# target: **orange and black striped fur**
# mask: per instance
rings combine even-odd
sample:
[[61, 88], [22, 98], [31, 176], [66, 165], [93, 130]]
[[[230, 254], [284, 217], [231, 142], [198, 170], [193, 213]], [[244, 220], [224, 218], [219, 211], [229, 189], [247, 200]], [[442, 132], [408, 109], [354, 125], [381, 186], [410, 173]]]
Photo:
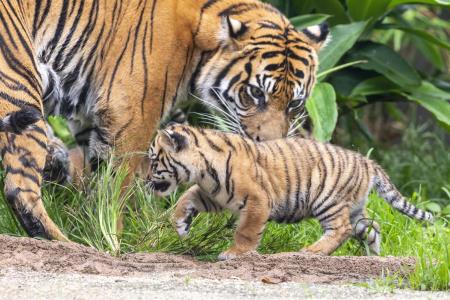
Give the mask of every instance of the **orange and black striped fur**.
[[316, 142], [312, 140], [293, 137], [263, 142], [255, 142], [235, 134], [225, 133], [212, 130], [197, 129], [183, 125], [173, 125], [159, 132], [150, 151], [151, 168], [149, 172], [149, 185], [159, 195], [166, 195], [173, 191], [179, 183], [188, 182], [195, 184], [180, 198], [175, 211], [174, 222], [179, 235], [183, 236], [188, 233], [193, 216], [200, 212], [218, 212], [227, 209], [240, 216], [233, 246], [220, 255], [219, 259], [228, 259], [256, 249], [266, 224], [270, 220], [282, 223], [295, 223], [310, 217], [318, 219], [324, 231], [322, 238], [314, 244], [306, 248], [306, 252], [329, 255], [351, 235], [367, 240], [371, 250], [378, 255], [380, 251], [380, 229], [377, 223], [368, 219], [365, 210], [365, 206], [369, 192], [373, 189], [393, 207], [408, 216], [421, 220], [432, 220], [432, 215], [417, 208], [405, 200], [394, 186], [382, 168], [374, 162], [357, 153], [333, 145]]
[[[318, 64], [317, 53], [324, 43], [328, 32], [326, 26], [314, 26], [299, 32], [274, 7], [254, 0], [5, 0], [0, 3], [0, 147], [5, 176], [5, 195], [29, 235], [65, 240], [64, 236], [48, 217], [41, 202], [41, 185], [44, 170], [49, 172], [48, 178], [60, 180], [81, 173], [84, 161], [103, 159], [113, 146], [117, 155], [128, 154], [130, 175], [134, 173], [144, 157], [132, 154], [147, 151], [153, 134], [161, 119], [192, 92], [208, 102], [223, 105], [218, 99], [224, 99], [231, 108], [236, 127], [255, 139], [266, 139], [285, 135], [290, 122], [302, 107], [314, 84]], [[69, 152], [48, 131], [44, 118], [53, 114], [66, 117], [79, 145], [86, 149]], [[87, 157], [80, 158], [80, 153], [88, 153]]]

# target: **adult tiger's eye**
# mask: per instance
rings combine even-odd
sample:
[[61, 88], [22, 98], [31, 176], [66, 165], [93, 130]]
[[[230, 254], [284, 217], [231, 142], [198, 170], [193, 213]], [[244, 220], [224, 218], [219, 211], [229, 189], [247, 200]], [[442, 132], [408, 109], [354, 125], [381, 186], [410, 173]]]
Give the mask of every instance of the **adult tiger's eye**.
[[303, 101], [300, 99], [296, 100], [294, 100], [289, 103], [288, 106], [289, 109], [293, 109], [299, 107], [302, 103]]
[[264, 92], [260, 89], [254, 86], [251, 86], [250, 89], [251, 95], [255, 98], [259, 100], [264, 98], [265, 96]]

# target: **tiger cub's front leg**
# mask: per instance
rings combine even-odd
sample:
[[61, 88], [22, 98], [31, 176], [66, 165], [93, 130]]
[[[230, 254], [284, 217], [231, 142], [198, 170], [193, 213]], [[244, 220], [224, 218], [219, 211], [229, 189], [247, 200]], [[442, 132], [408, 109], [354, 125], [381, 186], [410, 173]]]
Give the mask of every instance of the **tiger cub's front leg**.
[[54, 182], [60, 184], [71, 181], [70, 174], [70, 166], [69, 151], [65, 144], [61, 140], [55, 136], [51, 128], [47, 123], [47, 133], [48, 139], [47, 150], [48, 150], [43, 176], [44, 180]]
[[82, 180], [85, 175], [90, 172], [90, 165], [86, 161], [83, 149], [79, 147], [69, 150], [62, 140], [55, 136], [51, 127], [47, 123], [46, 130], [48, 141], [47, 147], [48, 153], [46, 158], [46, 162], [43, 175], [44, 180], [54, 182], [59, 184], [72, 183], [77, 186], [81, 186]]
[[176, 207], [173, 220], [178, 234], [181, 237], [185, 237], [189, 232], [192, 220], [199, 212], [220, 212], [223, 208], [209, 198], [201, 189], [198, 185], [194, 185], [185, 192], [180, 198]]
[[257, 248], [270, 214], [267, 203], [261, 198], [253, 196], [244, 196], [240, 210], [239, 223], [234, 238], [234, 243], [231, 248], [223, 252], [218, 256], [219, 260], [226, 260], [235, 258], [240, 255], [253, 251]]

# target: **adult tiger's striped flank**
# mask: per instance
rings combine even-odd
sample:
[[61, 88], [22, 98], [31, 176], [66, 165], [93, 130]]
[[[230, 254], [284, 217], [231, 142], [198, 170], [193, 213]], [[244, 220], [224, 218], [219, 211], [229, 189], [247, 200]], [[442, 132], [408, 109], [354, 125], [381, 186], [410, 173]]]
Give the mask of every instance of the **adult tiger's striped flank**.
[[159, 132], [150, 151], [151, 166], [148, 178], [150, 187], [159, 195], [169, 195], [180, 183], [187, 182], [195, 184], [182, 195], [175, 210], [174, 220], [178, 235], [183, 236], [188, 233], [193, 217], [200, 212], [218, 212], [227, 209], [240, 216], [233, 246], [218, 257], [222, 259], [228, 259], [256, 249], [267, 221], [272, 220], [282, 223], [295, 223], [310, 217], [318, 219], [324, 231], [322, 238], [303, 251], [310, 253], [329, 255], [352, 235], [357, 238], [367, 240], [371, 251], [376, 254], [380, 254], [380, 226], [375, 222], [367, 218], [365, 207], [369, 192], [373, 189], [394, 208], [412, 218], [431, 221], [432, 215], [419, 209], [408, 202], [397, 190], [381, 167], [374, 162], [357, 153], [335, 146], [297, 137], [261, 142], [256, 142], [238, 135], [211, 130], [197, 129], [183, 125], [173, 125]]
[[[209, 103], [226, 106], [233, 118], [234, 127], [252, 138], [262, 140], [286, 135], [290, 124], [301, 110], [315, 82], [315, 74], [318, 66], [317, 53], [326, 41], [328, 30], [324, 25], [297, 31], [281, 13], [271, 6], [255, 0], [10, 0], [0, 2], [0, 146], [5, 174], [5, 195], [28, 235], [65, 240], [64, 236], [48, 217], [41, 202], [41, 189], [42, 178], [62, 180], [83, 173], [83, 161], [103, 159], [113, 146], [117, 155], [127, 154], [130, 173], [134, 174], [143, 158], [132, 154], [147, 151], [153, 134], [161, 119], [189, 94], [196, 94]], [[59, 140], [53, 137], [45, 123], [46, 116], [55, 114], [66, 117], [79, 145], [85, 149], [68, 152]], [[87, 157], [80, 157], [80, 153], [87, 153]]]

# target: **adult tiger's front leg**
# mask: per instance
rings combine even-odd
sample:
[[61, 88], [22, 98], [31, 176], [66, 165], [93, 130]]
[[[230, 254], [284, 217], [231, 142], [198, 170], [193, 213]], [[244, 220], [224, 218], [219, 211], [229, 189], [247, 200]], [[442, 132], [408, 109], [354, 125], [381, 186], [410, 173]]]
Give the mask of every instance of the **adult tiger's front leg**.
[[[0, 117], [2, 125], [0, 129], [0, 147], [4, 172], [4, 188], [5, 198], [28, 235], [34, 237], [38, 236], [50, 239], [56, 239], [66, 241], [67, 239], [49, 217], [43, 205], [41, 196], [42, 176], [45, 163], [48, 152], [47, 148], [48, 142], [45, 124], [43, 120], [43, 90], [42, 79], [37, 70], [34, 50], [29, 33], [24, 26], [24, 21], [19, 12], [15, 10], [13, 2], [7, 5], [3, 1], [0, 7], [0, 14], [4, 17], [0, 23], [0, 85]], [[20, 113], [21, 117], [17, 117]]]
[[29, 236], [34, 237], [41, 237], [49, 239], [55, 239], [63, 241], [69, 241], [65, 236], [53, 222], [48, 215], [43, 205], [41, 195], [42, 175], [47, 153], [47, 140], [44, 122], [40, 121], [29, 129], [25, 130], [20, 134], [8, 133], [2, 133], [0, 136], [0, 146], [3, 158], [2, 162], [5, 173], [4, 188], [6, 199], [23, 227]]

